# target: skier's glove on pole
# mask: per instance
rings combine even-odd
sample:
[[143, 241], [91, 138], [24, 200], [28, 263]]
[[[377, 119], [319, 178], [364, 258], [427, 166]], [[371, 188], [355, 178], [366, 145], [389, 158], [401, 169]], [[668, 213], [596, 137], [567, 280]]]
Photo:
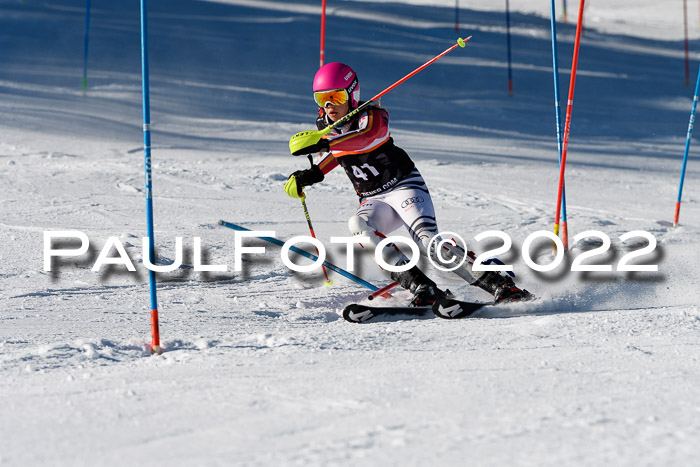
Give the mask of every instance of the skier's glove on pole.
[[310, 169], [300, 170], [293, 173], [289, 176], [284, 188], [287, 195], [293, 198], [304, 198], [303, 188], [314, 184], [323, 181], [325, 177], [318, 165], [313, 165]]
[[296, 150], [292, 155], [301, 155], [312, 154], [320, 152], [329, 152], [329, 143], [326, 139], [322, 138], [316, 142], [310, 145]]
[[288, 196], [293, 197], [291, 198], [305, 199], [305, 195], [302, 191], [303, 187], [297, 185], [297, 181], [296, 176], [293, 174], [289, 176], [289, 177], [284, 187], [284, 189]]

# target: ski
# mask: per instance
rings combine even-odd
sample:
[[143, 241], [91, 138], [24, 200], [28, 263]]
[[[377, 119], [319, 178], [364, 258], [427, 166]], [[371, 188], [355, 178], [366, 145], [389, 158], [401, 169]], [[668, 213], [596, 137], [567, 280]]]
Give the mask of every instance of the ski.
[[[420, 307], [398, 306], [374, 306], [355, 303], [349, 305], [344, 308], [342, 315], [345, 320], [355, 323], [363, 323], [376, 317], [382, 315], [398, 315], [425, 316], [429, 311], [433, 312], [435, 316], [445, 319], [458, 319], [467, 318], [472, 316], [485, 307], [490, 306], [500, 306], [492, 302], [475, 302], [463, 301], [451, 298], [444, 298], [436, 301], [432, 306]], [[524, 301], [528, 301], [536, 299], [533, 297]], [[506, 302], [509, 303], [518, 303], [516, 302]]]
[[493, 305], [493, 303], [483, 303], [462, 301], [450, 298], [444, 298], [438, 300], [433, 303], [432, 308], [433, 313], [437, 316], [444, 319], [458, 319], [470, 317], [482, 308], [488, 305]]
[[354, 303], [347, 306], [343, 309], [342, 315], [345, 320], [355, 323], [363, 323], [379, 315], [400, 315], [423, 316], [431, 311], [431, 307], [388, 306], [373, 306]]

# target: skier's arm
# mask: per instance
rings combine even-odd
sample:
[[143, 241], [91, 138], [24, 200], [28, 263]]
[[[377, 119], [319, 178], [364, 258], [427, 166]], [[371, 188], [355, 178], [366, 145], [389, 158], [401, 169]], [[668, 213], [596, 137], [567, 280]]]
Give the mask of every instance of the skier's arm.
[[338, 166], [338, 162], [332, 154], [329, 154], [320, 161], [318, 165], [324, 175], [328, 173], [336, 167]]

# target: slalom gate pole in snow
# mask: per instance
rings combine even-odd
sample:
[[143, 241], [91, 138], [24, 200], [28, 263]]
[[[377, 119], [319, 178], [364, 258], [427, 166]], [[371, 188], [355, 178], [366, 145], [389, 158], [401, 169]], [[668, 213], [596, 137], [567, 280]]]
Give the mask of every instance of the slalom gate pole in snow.
[[459, 0], [455, 0], [455, 32], [458, 33], [459, 33]]
[[683, 0], [684, 18], [684, 42], [685, 64], [685, 85], [689, 87], [689, 49], [688, 32], [687, 9], [687, 0]]
[[326, 13], [326, 0], [322, 0], [321, 28], [320, 47], [320, 67], [323, 67], [325, 58], [325, 35]]
[[508, 80], [508, 90], [509, 96], [513, 96], [512, 71], [511, 46], [510, 21], [509, 4], [509, 0], [506, 0], [506, 27], [507, 49], [507, 58]]
[[[558, 153], [559, 162], [561, 166], [562, 152], [562, 141], [561, 118], [559, 83], [557, 43], [556, 32], [556, 23], [555, 0], [551, 0], [551, 24], [552, 46], [554, 84], [555, 106], [555, 111]], [[567, 220], [566, 211], [566, 207], [565, 184], [562, 189], [562, 214], [561, 223], [562, 237], [568, 238]], [[554, 232], [558, 235], [559, 229], [559, 225], [555, 223]]]
[[465, 47], [465, 43], [472, 38], [470, 36], [464, 39], [459, 38], [456, 44], [453, 45], [444, 51], [394, 83], [348, 114], [331, 125], [322, 130], [314, 130], [301, 132], [294, 135], [290, 138], [289, 145], [290, 151], [292, 155], [300, 155], [298, 151], [316, 143], [324, 136], [330, 133], [332, 129], [343, 124], [356, 115], [360, 113], [381, 97], [447, 54], [457, 47]]
[[[379, 290], [379, 288], [368, 282], [337, 266], [325, 260], [322, 265], [331, 270], [359, 284], [373, 292]], [[318, 261], [318, 256], [312, 254], [293, 245], [288, 248], [292, 251], [313, 261]], [[223, 220], [219, 220], [219, 225], [238, 231], [251, 231], [251, 230], [236, 224], [228, 222]], [[284, 246], [285, 242], [273, 237], [264, 237], [257, 237], [257, 238], [279, 246]], [[388, 293], [386, 296], [391, 297]]]
[[692, 133], [693, 131], [695, 117], [698, 100], [698, 96], [700, 89], [700, 69], [699, 71], [693, 101], [689, 123], [686, 141], [683, 161], [680, 182], [674, 216], [674, 227], [678, 227], [680, 209], [681, 207], [681, 200], [685, 174], [686, 170]]
[[368, 297], [369, 300], [372, 300], [378, 296], [386, 296], [385, 294], [400, 285], [399, 284], [398, 282], [393, 282], [369, 294]]
[[[555, 235], [558, 235], [564, 186], [564, 180], [569, 138], [570, 132], [572, 108], [573, 104], [576, 75], [578, 60], [583, 14], [585, 4], [585, 0], [580, 1], [577, 23], [577, 29], [574, 47], [571, 76], [569, 88], [567, 107], [562, 147], [562, 154], [560, 164], [559, 184], [558, 189], [555, 222]], [[565, 252], [568, 248], [568, 237], [562, 239]]]
[[566, 0], [562, 0], [562, 4], [563, 20], [566, 24], [567, 20], [567, 7], [566, 9], [567, 4]]
[[[149, 244], [148, 259], [151, 264], [155, 264], [155, 247], [153, 221], [152, 182], [151, 155], [150, 112], [148, 50], [147, 39], [148, 35], [147, 20], [147, 0], [141, 0], [141, 40], [142, 74], [143, 120], [145, 175], [147, 219], [147, 224]], [[156, 291], [156, 276], [154, 270], [149, 270], [149, 274], [151, 309], [151, 327], [152, 337], [151, 352], [161, 354], [159, 331], [158, 309]]]
[[85, 28], [84, 51], [84, 62], [83, 73], [82, 88], [84, 94], [87, 89], [87, 65], [88, 55], [89, 35], [90, 13], [90, 0], [86, 0], [86, 15]]

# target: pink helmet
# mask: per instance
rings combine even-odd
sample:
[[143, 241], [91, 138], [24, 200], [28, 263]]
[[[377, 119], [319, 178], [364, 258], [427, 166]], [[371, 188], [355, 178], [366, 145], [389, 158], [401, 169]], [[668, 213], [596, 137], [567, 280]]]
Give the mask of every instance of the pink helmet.
[[313, 83], [313, 92], [337, 89], [345, 89], [350, 99], [351, 108], [357, 108], [359, 104], [360, 94], [360, 88], [358, 79], [354, 70], [347, 65], [337, 62], [332, 62], [323, 66], [316, 72]]

